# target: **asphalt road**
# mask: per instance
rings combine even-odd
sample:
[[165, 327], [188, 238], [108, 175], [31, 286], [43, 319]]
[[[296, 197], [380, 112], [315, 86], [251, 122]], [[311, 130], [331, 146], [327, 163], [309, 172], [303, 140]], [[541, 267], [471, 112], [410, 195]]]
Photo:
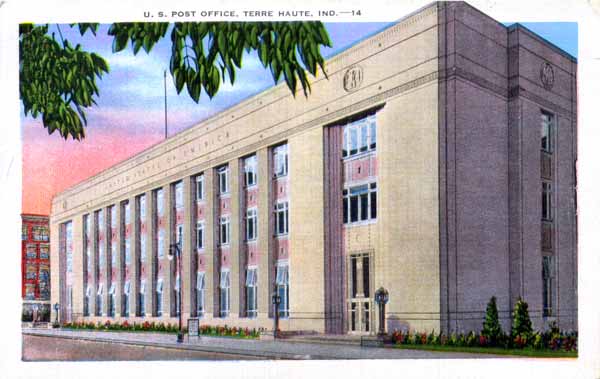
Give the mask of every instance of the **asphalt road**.
[[22, 360], [27, 361], [101, 361], [119, 360], [123, 361], [134, 360], [252, 360], [261, 359], [256, 357], [228, 354], [154, 347], [146, 346], [128, 345], [117, 343], [98, 342], [67, 339], [48, 336], [35, 336], [23, 334]]

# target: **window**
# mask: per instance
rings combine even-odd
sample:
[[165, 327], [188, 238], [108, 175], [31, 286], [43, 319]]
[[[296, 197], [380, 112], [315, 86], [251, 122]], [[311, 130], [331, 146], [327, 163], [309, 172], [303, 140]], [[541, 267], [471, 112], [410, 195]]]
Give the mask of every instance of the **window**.
[[554, 115], [546, 112], [542, 112], [541, 117], [541, 149], [546, 152], [551, 153], [553, 148], [553, 143]]
[[48, 245], [40, 245], [40, 258], [43, 259], [49, 259], [49, 251], [50, 249]]
[[124, 285], [123, 296], [123, 310], [122, 315], [125, 317], [129, 317], [129, 304], [130, 286], [130, 282], [126, 281]]
[[146, 261], [146, 246], [147, 248], [146, 239], [146, 235], [145, 233], [141, 233], [140, 236], [140, 262], [143, 263]]
[[115, 295], [116, 287], [115, 283], [111, 283], [111, 286], [109, 292], [109, 306], [108, 313], [109, 317], [114, 317], [115, 315]]
[[377, 219], [377, 183], [371, 183], [348, 188], [343, 190], [343, 221], [345, 224]]
[[179, 181], [181, 182], [178, 182], [173, 185], [175, 194], [175, 208], [179, 209], [184, 207], [183, 200], [183, 182]]
[[141, 280], [140, 282], [140, 286], [138, 302], [139, 315], [141, 316], [145, 316], [146, 315], [145, 308], [145, 280]]
[[161, 218], [164, 214], [164, 193], [162, 189], [158, 189], [155, 193], [156, 193], [156, 204], [157, 216]]
[[543, 316], [548, 317], [553, 316], [553, 290], [554, 268], [554, 261], [553, 256], [542, 256], [542, 268], [543, 290]]
[[219, 185], [219, 194], [225, 194], [229, 192], [228, 181], [229, 168], [228, 165], [220, 166], [217, 170]]
[[33, 280], [37, 278], [37, 266], [33, 264], [27, 264], [26, 269], [26, 279]]
[[156, 287], [156, 307], [155, 311], [157, 316], [162, 316], [163, 302], [163, 279], [161, 278], [162, 279], [158, 279]]
[[37, 253], [36, 249], [37, 245], [33, 244], [27, 244], [26, 247], [26, 258], [29, 259], [36, 259], [37, 257]]
[[203, 317], [205, 309], [205, 272], [197, 272], [196, 294], [197, 308], [197, 317]]
[[542, 182], [542, 220], [552, 220], [552, 184], [548, 182]]
[[131, 261], [131, 243], [130, 238], [126, 238], [124, 242], [125, 248], [124, 252], [125, 258], [125, 263], [126, 265], [130, 265]]
[[285, 318], [289, 316], [289, 274], [288, 265], [286, 264], [284, 265], [278, 265], [277, 268], [276, 279], [277, 293], [280, 298], [280, 303], [278, 309], [279, 317]]
[[128, 201], [127, 201], [123, 203], [124, 221], [125, 224], [130, 224], [131, 220], [130, 205]]
[[164, 257], [164, 253], [165, 245], [164, 241], [165, 237], [165, 232], [164, 228], [160, 228], [158, 229], [157, 238], [157, 250], [158, 258], [161, 259]]
[[25, 299], [28, 300], [34, 300], [35, 298], [35, 285], [33, 284], [27, 283], [26, 286], [25, 292], [26, 291], [25, 295]]
[[205, 175], [201, 174], [196, 176], [196, 200], [199, 201], [204, 199], [204, 176]]
[[230, 220], [229, 216], [224, 216], [220, 218], [220, 243], [221, 245], [225, 245], [229, 244], [230, 240]]
[[375, 115], [371, 115], [371, 116], [352, 122], [344, 126], [343, 132], [342, 153], [342, 157], [349, 157], [370, 151], [374, 151], [376, 148], [376, 142], [377, 136]]
[[252, 318], [257, 317], [257, 268], [248, 268], [246, 272], [246, 313], [247, 317]]
[[146, 196], [144, 195], [140, 195], [138, 199], [139, 199], [139, 207], [140, 221], [143, 222], [146, 220]]
[[288, 234], [289, 230], [289, 209], [288, 202], [283, 202], [275, 204], [275, 227], [276, 235], [284, 235]]
[[32, 237], [34, 241], [37, 241], [48, 242], [49, 240], [48, 228], [44, 226], [33, 226], [32, 229]]
[[83, 309], [83, 316], [85, 317], [89, 316], [89, 309], [90, 297], [92, 293], [92, 289], [90, 285], [87, 285], [85, 295]]
[[288, 172], [288, 147], [287, 143], [273, 148], [273, 153], [274, 171], [275, 177], [285, 176]]
[[230, 305], [230, 274], [228, 270], [222, 270], [220, 273], [220, 317], [228, 317], [229, 313]]
[[103, 308], [103, 301], [102, 297], [103, 293], [103, 285], [101, 282], [98, 286], [98, 290], [96, 296], [96, 316], [102, 316]]
[[249, 241], [256, 240], [257, 236], [257, 209], [255, 208], [251, 208], [253, 209], [248, 209], [246, 215], [246, 240]]
[[181, 286], [181, 279], [179, 274], [177, 274], [175, 280], [174, 292], [175, 296], [175, 316], [179, 316], [180, 312], [181, 292], [180, 294]]
[[197, 250], [200, 250], [204, 248], [204, 222], [197, 222], [196, 229], [196, 246]]
[[23, 224], [22, 227], [22, 240], [27, 240], [28, 238], [28, 229], [27, 225]]
[[257, 158], [256, 154], [251, 156], [244, 159], [245, 186], [249, 187], [253, 186], [257, 184]]

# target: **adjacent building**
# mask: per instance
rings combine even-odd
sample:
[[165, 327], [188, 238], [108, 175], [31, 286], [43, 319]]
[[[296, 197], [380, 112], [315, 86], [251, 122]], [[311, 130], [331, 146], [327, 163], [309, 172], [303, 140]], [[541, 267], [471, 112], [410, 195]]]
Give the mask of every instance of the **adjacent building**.
[[22, 214], [22, 257], [21, 261], [22, 279], [23, 320], [29, 320], [34, 318], [34, 310], [36, 310], [35, 314], [39, 321], [49, 321], [50, 309], [50, 243], [49, 220], [48, 216], [31, 214]]
[[[313, 81], [310, 97], [292, 96], [285, 84], [275, 86], [55, 196], [51, 213], [52, 299], [60, 304], [60, 320], [176, 321], [181, 304], [184, 319], [197, 316], [205, 324], [272, 328], [274, 312], [279, 312], [282, 330], [364, 334], [374, 332], [377, 310], [372, 296], [379, 286], [389, 290], [386, 328], [453, 331], [480, 330], [488, 300], [496, 295], [504, 328], [509, 329], [510, 311], [519, 297], [526, 299], [536, 329], [555, 321], [564, 329], [577, 329], [577, 252], [576, 177], [577, 63], [574, 58], [520, 25], [506, 27], [463, 2], [431, 4], [326, 61], [327, 80], [322, 73]], [[181, 246], [183, 263], [181, 272], [168, 257], [170, 246]], [[271, 304], [271, 294], [280, 294], [281, 302], [275, 310]]]

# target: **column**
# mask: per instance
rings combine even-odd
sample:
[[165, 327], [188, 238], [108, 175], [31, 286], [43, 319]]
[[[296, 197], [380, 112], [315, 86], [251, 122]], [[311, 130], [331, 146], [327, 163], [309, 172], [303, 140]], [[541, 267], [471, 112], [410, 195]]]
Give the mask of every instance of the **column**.
[[116, 283], [115, 296], [115, 319], [121, 317], [122, 309], [122, 294], [124, 282], [124, 257], [123, 250], [124, 252], [123, 225], [123, 220], [122, 203], [119, 201], [114, 203], [116, 220], [112, 223], [115, 225], [116, 239], [116, 251], [112, 251], [111, 253], [116, 255], [116, 259], [113, 259], [115, 266], [113, 269], [115, 272]]
[[195, 303], [193, 298], [194, 292], [192, 289], [194, 288], [196, 276], [195, 263], [196, 250], [192, 243], [196, 228], [193, 223], [194, 217], [192, 218], [195, 200], [192, 188], [192, 177], [188, 176], [183, 179], [184, 220], [183, 246], [182, 255], [182, 273], [181, 284], [182, 288], [180, 289], [182, 296], [182, 314], [184, 321], [193, 314], [193, 309], [191, 306]]
[[175, 313], [174, 309], [175, 303], [173, 289], [175, 277], [174, 276], [174, 260], [169, 261], [168, 257], [170, 244], [174, 242], [173, 239], [175, 224], [176, 220], [175, 219], [173, 200], [174, 194], [170, 182], [163, 187], [164, 198], [163, 196], [164, 215], [166, 223], [165, 228], [164, 251], [164, 255], [162, 259], [164, 284], [163, 285], [163, 317], [174, 317]]
[[88, 286], [90, 286], [91, 290], [89, 301], [89, 316], [93, 318], [96, 314], [96, 299], [98, 278], [96, 274], [97, 272], [97, 252], [98, 246], [96, 225], [97, 227], [96, 212], [92, 211], [88, 216], [90, 218], [88, 234], [89, 239], [88, 244], [89, 242], [90, 256], [89, 268], [90, 266]]
[[102, 242], [104, 250], [104, 266], [102, 269], [103, 280], [102, 282], [104, 286], [102, 298], [103, 304], [103, 316], [108, 316], [109, 304], [109, 292], [111, 284], [110, 257], [109, 253], [110, 239], [110, 222], [109, 209], [111, 209], [107, 207], [103, 209], [103, 217], [104, 221], [103, 223], [104, 237]]
[[155, 306], [156, 278], [157, 259], [156, 256], [156, 209], [153, 191], [148, 191], [145, 193], [146, 199], [146, 222], [147, 226], [146, 245], [146, 260], [145, 264], [146, 278], [146, 316], [156, 316]]
[[204, 172], [206, 208], [205, 221], [205, 258], [206, 262], [205, 291], [205, 318], [213, 318], [216, 311], [218, 316], [218, 308], [215, 307], [218, 297], [218, 276], [214, 268], [219, 266], [215, 262], [218, 258], [216, 252], [216, 234], [218, 229], [216, 217], [216, 186], [215, 173], [213, 168], [207, 168]]
[[138, 307], [139, 289], [139, 277], [140, 279], [139, 260], [140, 253], [139, 242], [140, 244], [139, 235], [139, 211], [136, 197], [132, 197], [128, 198], [130, 210], [130, 225], [131, 231], [129, 236], [130, 240], [131, 254], [129, 267], [130, 275], [129, 309], [130, 317], [136, 317], [139, 313]]
[[[72, 307], [73, 316], [72, 320], [83, 314], [83, 298], [85, 294], [84, 281], [85, 269], [83, 255], [83, 214], [79, 214], [74, 217], [72, 223], [72, 256], [73, 262], [72, 283], [72, 298], [73, 302]], [[67, 289], [66, 293], [68, 298], [69, 294]]]
[[273, 234], [271, 218], [272, 213], [271, 188], [271, 158], [269, 152], [269, 148], [263, 148], [257, 152], [258, 168], [258, 185], [259, 189], [258, 210], [258, 250], [259, 254], [258, 287], [258, 317], [268, 317], [272, 314], [271, 295], [274, 289], [272, 284], [274, 281], [272, 269], [273, 265], [271, 254], [273, 242]]
[[230, 312], [230, 317], [234, 315], [239, 318], [240, 312], [240, 300], [244, 297], [239, 295], [243, 289], [243, 282], [242, 277], [244, 272], [244, 268], [240, 267], [240, 259], [239, 259], [241, 243], [241, 236], [240, 234], [241, 226], [240, 207], [241, 195], [240, 159], [235, 159], [229, 163], [230, 177], [231, 207], [230, 226], [231, 230], [230, 255]]
[[56, 320], [57, 313], [54, 307], [54, 303], [59, 303], [61, 311], [63, 310], [65, 301], [63, 288], [66, 287], [66, 279], [65, 275], [66, 271], [66, 263], [64, 246], [65, 244], [65, 237], [60, 229], [64, 229], [59, 223], [53, 222], [50, 225], [50, 267], [51, 313], [50, 323]]

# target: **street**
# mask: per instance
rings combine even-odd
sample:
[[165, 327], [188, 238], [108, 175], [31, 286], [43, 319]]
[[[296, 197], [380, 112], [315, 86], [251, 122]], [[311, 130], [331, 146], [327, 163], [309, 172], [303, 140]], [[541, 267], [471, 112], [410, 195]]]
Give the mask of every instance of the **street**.
[[123, 360], [242, 360], [252, 360], [261, 359], [256, 357], [199, 351], [155, 347], [91, 341], [66, 339], [49, 336], [37, 336], [23, 334], [23, 341], [22, 360], [27, 361], [55, 361], [59, 360], [70, 361], [84, 361], [89, 360], [100, 361]]

